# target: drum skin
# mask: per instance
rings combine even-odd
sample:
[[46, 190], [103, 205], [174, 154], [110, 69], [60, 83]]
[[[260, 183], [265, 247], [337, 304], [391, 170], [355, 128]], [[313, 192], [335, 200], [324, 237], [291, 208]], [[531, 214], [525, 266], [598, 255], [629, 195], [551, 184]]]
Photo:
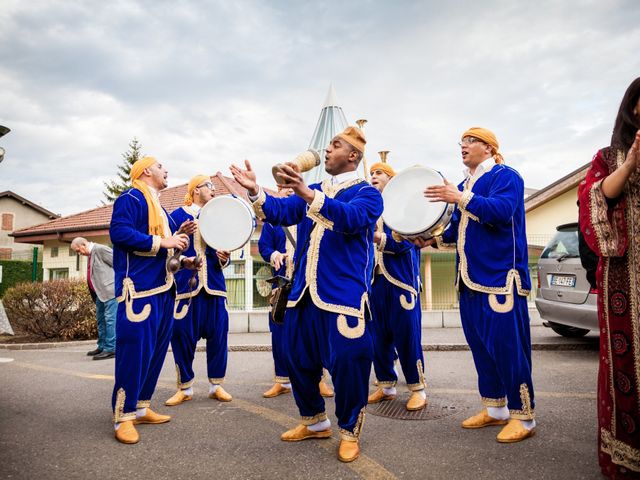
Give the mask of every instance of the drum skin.
[[423, 238], [428, 239], [441, 234], [449, 223], [455, 206], [444, 202], [432, 202], [425, 198], [423, 192], [427, 186], [436, 185], [444, 185], [444, 177], [436, 170], [421, 166], [414, 166], [401, 171], [389, 181], [382, 193], [384, 203], [383, 220], [389, 228], [407, 239]]
[[222, 195], [212, 199], [203, 206], [198, 218], [198, 228], [203, 239], [209, 246], [218, 250], [233, 251], [241, 248], [250, 240], [256, 225], [256, 219], [252, 208], [247, 202], [233, 195]]

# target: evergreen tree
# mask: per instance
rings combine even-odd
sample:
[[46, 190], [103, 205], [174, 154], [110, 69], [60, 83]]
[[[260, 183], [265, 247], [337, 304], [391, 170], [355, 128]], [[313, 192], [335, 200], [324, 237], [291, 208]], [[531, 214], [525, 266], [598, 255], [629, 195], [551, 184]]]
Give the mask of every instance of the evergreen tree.
[[106, 199], [105, 203], [113, 203], [123, 191], [131, 187], [130, 176], [131, 167], [137, 160], [143, 157], [141, 150], [143, 148], [135, 136], [129, 145], [129, 150], [122, 154], [123, 160], [122, 164], [118, 165], [117, 178], [116, 180], [111, 180], [108, 182], [103, 182], [106, 190], [103, 193]]

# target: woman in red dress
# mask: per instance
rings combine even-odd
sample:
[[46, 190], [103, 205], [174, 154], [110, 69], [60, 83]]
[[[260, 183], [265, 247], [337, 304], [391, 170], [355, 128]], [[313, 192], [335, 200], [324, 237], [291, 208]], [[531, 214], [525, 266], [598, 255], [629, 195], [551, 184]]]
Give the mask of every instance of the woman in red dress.
[[595, 156], [585, 179], [579, 186], [580, 227], [587, 243], [600, 257], [597, 273], [599, 323], [600, 327], [600, 350], [598, 384], [598, 425], [599, 461], [603, 474], [610, 479], [640, 478], [640, 151], [640, 78], [636, 78], [628, 88], [623, 98], [615, 124], [610, 146], [599, 151]]

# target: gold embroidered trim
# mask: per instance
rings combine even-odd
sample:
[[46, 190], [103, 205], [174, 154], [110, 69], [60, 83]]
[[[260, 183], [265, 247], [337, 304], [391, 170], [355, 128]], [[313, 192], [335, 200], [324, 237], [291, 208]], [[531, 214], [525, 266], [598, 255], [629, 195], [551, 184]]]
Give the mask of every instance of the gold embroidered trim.
[[130, 412], [125, 414], [123, 411], [126, 398], [126, 394], [124, 388], [119, 388], [117, 392], [116, 397], [113, 419], [114, 423], [118, 423], [126, 421], [135, 420], [136, 416], [136, 412]]
[[260, 188], [257, 199], [251, 204], [257, 217], [262, 220], [266, 220], [266, 215], [265, 215], [262, 207], [266, 200], [266, 194], [262, 188]]
[[529, 420], [534, 419], [535, 415], [531, 405], [530, 395], [528, 387], [526, 383], [522, 383], [520, 386], [520, 397], [522, 405], [522, 410], [514, 410], [510, 409], [510, 414], [511, 418], [523, 420]]
[[320, 210], [323, 206], [325, 201], [325, 194], [321, 191], [315, 190], [314, 198], [307, 211], [307, 216], [315, 222], [319, 224], [324, 226], [326, 229], [333, 230], [334, 222], [328, 219], [321, 214], [320, 215]]
[[275, 376], [274, 377], [274, 383], [284, 384], [289, 383], [290, 383], [290, 381], [289, 377]]
[[208, 379], [211, 384], [216, 385], [220, 385], [224, 383], [225, 378], [223, 377], [221, 378], [210, 378]]
[[128, 277], [123, 279], [122, 294], [117, 298], [117, 302], [120, 303], [128, 298], [132, 300], [142, 298], [149, 297], [169, 290], [173, 284], [173, 276], [171, 273], [167, 273], [165, 280], [165, 284], [149, 290], [137, 292], [132, 279]]
[[410, 311], [414, 309], [416, 302], [416, 296], [412, 293], [409, 295], [410, 301], [406, 301], [406, 297], [404, 294], [400, 294], [399, 297], [400, 305], [401, 305], [403, 309]]
[[405, 238], [401, 236], [401, 235], [394, 231], [392, 231], [392, 237], [395, 241], [400, 242], [404, 240]]
[[152, 246], [150, 251], [148, 252], [134, 251], [133, 253], [138, 256], [147, 257], [152, 257], [156, 256], [160, 248], [160, 244], [162, 237], [158, 235], [153, 235]]
[[410, 293], [411, 297], [410, 304], [401, 294], [399, 298], [401, 305], [407, 310], [412, 310], [415, 305], [415, 299], [412, 297], [417, 297], [417, 292], [413, 287], [397, 279], [390, 274], [386, 268], [384, 261], [384, 254], [380, 253], [386, 245], [387, 236], [383, 233], [383, 237], [379, 247], [379, 252], [376, 252], [376, 258], [377, 266], [385, 278], [392, 284]]
[[620, 250], [620, 244], [621, 240], [618, 234], [618, 229], [609, 222], [607, 214], [608, 210], [607, 200], [602, 190], [603, 179], [593, 184], [589, 192], [590, 212], [590, 218], [594, 233], [599, 246], [600, 252], [603, 257], [617, 257], [623, 254]]
[[500, 303], [497, 298], [496, 294], [488, 294], [488, 302], [490, 307], [494, 312], [499, 313], [506, 313], [510, 312], [513, 308], [514, 304], [514, 298], [513, 294], [505, 295], [505, 303]]
[[137, 403], [136, 407], [137, 409], [148, 408], [150, 407], [151, 400], [139, 400]]
[[175, 320], [181, 320], [185, 318], [188, 313], [190, 305], [189, 302], [185, 303], [182, 307], [180, 311], [177, 310], [179, 306], [180, 302], [180, 300], [176, 300], [174, 303], [174, 311], [173, 315]]
[[179, 366], [175, 364], [177, 380], [176, 385], [178, 389], [186, 389], [191, 387], [194, 383], [194, 379], [189, 380], [191, 381], [186, 382], [182, 382]]
[[499, 398], [495, 398], [481, 397], [481, 401], [484, 406], [487, 407], [497, 407], [497, 408], [506, 406], [507, 402], [505, 397]]
[[376, 385], [380, 388], [392, 388], [396, 386], [397, 382], [398, 381], [386, 381], [376, 380]]
[[420, 389], [419, 387], [418, 390], [422, 389], [426, 389], [426, 381], [424, 375], [424, 370], [422, 362], [419, 358], [416, 362], [416, 365], [420, 382], [418, 385], [420, 385]]
[[353, 442], [357, 442], [362, 430], [366, 414], [366, 407], [363, 407], [360, 412], [354, 428], [353, 432], [340, 428], [339, 432], [342, 440]]
[[475, 194], [470, 189], [468, 190], [463, 190], [461, 198], [459, 202], [459, 208], [462, 210], [466, 210], [466, 208], [468, 204]]
[[322, 412], [313, 416], [301, 416], [301, 424], [308, 426], [328, 419], [326, 412]]
[[615, 438], [609, 431], [602, 427], [600, 431], [601, 445], [601, 450], [610, 455], [613, 463], [626, 467], [635, 472], [640, 472], [640, 450], [633, 447]]
[[456, 243], [447, 243], [443, 242], [442, 237], [442, 235], [440, 235], [435, 237], [436, 241], [436, 244], [438, 249], [447, 250], [455, 250], [456, 248]]
[[365, 332], [365, 321], [364, 317], [357, 317], [358, 322], [355, 328], [348, 325], [346, 317], [342, 314], [339, 314], [337, 318], [337, 328], [340, 334], [342, 334], [345, 338], [354, 339], [360, 338]]

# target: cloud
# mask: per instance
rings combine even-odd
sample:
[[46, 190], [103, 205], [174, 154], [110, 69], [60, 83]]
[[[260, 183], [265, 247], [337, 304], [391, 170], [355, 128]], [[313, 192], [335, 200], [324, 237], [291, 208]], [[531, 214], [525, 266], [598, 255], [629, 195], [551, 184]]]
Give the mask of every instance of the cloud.
[[53, 211], [67, 214], [93, 207], [102, 201], [102, 181], [112, 178], [133, 136], [139, 138], [145, 152], [154, 154], [168, 166], [172, 186], [198, 173], [226, 172], [229, 164], [251, 158], [261, 180], [269, 186], [271, 165], [294, 157], [309, 144], [329, 82], [333, 82], [347, 119], [367, 118], [368, 156], [373, 162], [379, 150], [391, 150], [389, 160], [397, 169], [419, 163], [439, 169], [451, 180], [460, 180], [461, 165], [457, 143], [461, 132], [476, 124], [495, 130], [508, 163], [520, 170], [527, 186], [541, 188], [589, 161], [595, 151], [608, 142], [618, 104], [627, 85], [639, 74], [636, 47], [640, 42], [640, 30], [636, 25], [640, 4], [631, 0], [516, 3], [499, 0], [484, 2], [348, 2], [164, 1], [65, 2], [4, 0], [0, 16], [0, 122], [13, 130], [0, 141], [8, 153], [0, 167], [0, 190], [11, 189]]

